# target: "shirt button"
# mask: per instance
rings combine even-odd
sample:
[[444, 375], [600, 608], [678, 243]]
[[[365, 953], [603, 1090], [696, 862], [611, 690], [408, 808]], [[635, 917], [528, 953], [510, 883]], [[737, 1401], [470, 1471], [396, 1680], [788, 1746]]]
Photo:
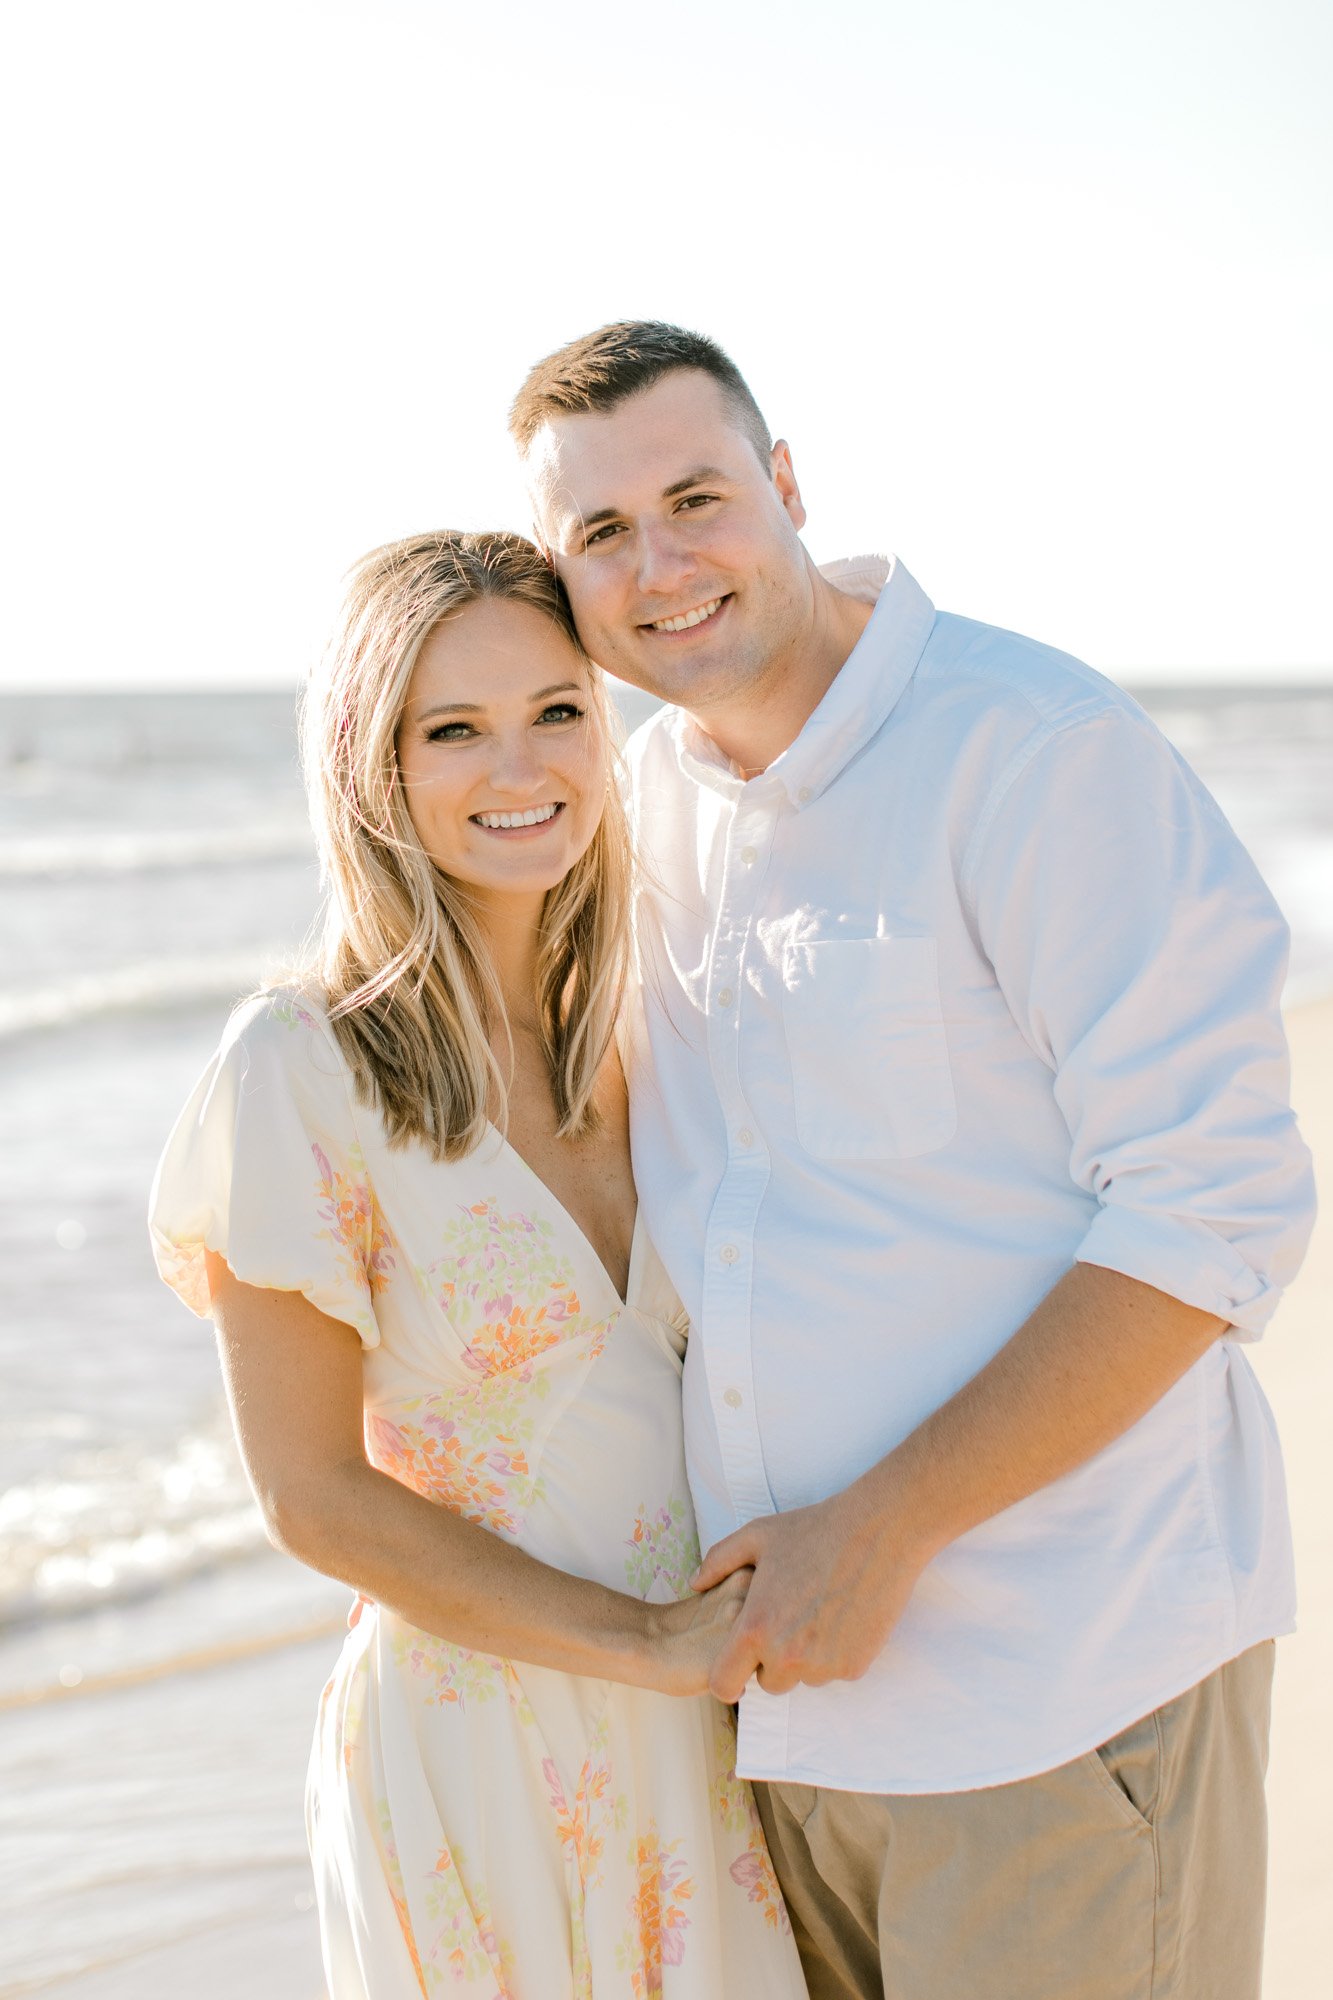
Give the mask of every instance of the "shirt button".
[[747, 846], [742, 849], [740, 858], [744, 864], [748, 866], [753, 865], [757, 858], [757, 850], [752, 846]]
[[723, 1246], [719, 1254], [722, 1262], [727, 1265], [731, 1265], [736, 1262], [740, 1254], [736, 1246], [728, 1244]]
[[810, 787], [801, 787], [798, 792], [798, 800], [803, 803], [809, 801], [812, 795]]
[[717, 998], [719, 1006], [726, 1008], [730, 1007], [734, 998], [733, 990], [729, 987], [723, 987], [718, 993]]
[[733, 1386], [726, 1389], [723, 1395], [723, 1401], [730, 1408], [734, 1410], [743, 1406], [743, 1396], [739, 1389]]
[[736, 1135], [737, 1143], [745, 1149], [753, 1145], [754, 1135], [750, 1128], [741, 1128]]

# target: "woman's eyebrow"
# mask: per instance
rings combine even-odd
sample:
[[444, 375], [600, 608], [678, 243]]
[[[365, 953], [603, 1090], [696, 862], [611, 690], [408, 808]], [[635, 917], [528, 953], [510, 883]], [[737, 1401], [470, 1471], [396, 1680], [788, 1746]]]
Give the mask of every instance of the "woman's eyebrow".
[[[484, 705], [458, 701], [435, 703], [419, 711], [417, 720], [424, 721], [442, 714], [476, 714], [484, 712]], [[548, 699], [555, 694], [581, 691], [578, 682], [569, 681], [538, 689], [528, 697], [529, 703], [534, 704]]]

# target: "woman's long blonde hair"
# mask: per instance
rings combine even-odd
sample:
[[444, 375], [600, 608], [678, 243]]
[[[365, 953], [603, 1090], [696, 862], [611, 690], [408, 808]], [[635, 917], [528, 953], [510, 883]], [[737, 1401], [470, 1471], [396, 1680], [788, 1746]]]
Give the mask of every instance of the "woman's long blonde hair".
[[[408, 538], [371, 552], [352, 571], [338, 629], [302, 700], [302, 754], [326, 897], [315, 967], [337, 1036], [364, 1100], [379, 1105], [393, 1143], [419, 1137], [441, 1158], [460, 1158], [483, 1141], [492, 1111], [504, 1127], [508, 1082], [492, 1051], [491, 1034], [510, 1035], [498, 980], [464, 891], [430, 861], [412, 824], [398, 768], [396, 741], [419, 648], [441, 620], [482, 598], [510, 599], [548, 614], [583, 657], [562, 588], [535, 547], [516, 535], [445, 532]], [[606, 738], [608, 783], [604, 813], [588, 850], [546, 897], [540, 917], [536, 1004], [561, 1134], [576, 1133], [595, 1123], [594, 1085], [611, 1042], [626, 973], [630, 890], [629, 835], [613, 769], [611, 711], [598, 671], [588, 663], [592, 709]]]

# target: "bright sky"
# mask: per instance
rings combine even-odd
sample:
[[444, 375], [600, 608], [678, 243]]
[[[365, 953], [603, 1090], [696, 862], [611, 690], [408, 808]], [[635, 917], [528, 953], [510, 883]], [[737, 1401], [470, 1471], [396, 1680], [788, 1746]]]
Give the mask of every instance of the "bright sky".
[[699, 0], [572, 9], [541, 0], [233, 0], [206, 8], [169, 0], [68, 0], [10, 8], [4, 33], [0, 163], [15, 219], [7, 230], [6, 613], [0, 685], [293, 682], [322, 641], [339, 574], [365, 547], [422, 527], [527, 524], [503, 426], [508, 401], [531, 360], [612, 317], [664, 317], [707, 330], [730, 349], [795, 458], [815, 557], [893, 547], [939, 605], [1027, 631], [1131, 678], [1237, 671], [1332, 678], [1333, 9], [1319, 0]]

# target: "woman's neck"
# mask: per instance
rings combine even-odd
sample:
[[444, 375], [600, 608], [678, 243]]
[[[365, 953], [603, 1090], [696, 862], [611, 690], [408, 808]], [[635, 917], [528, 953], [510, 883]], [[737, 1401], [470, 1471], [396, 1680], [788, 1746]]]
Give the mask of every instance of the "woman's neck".
[[515, 1031], [538, 1028], [537, 969], [543, 897], [503, 903], [489, 902], [474, 906], [473, 914], [499, 985], [511, 1029]]

